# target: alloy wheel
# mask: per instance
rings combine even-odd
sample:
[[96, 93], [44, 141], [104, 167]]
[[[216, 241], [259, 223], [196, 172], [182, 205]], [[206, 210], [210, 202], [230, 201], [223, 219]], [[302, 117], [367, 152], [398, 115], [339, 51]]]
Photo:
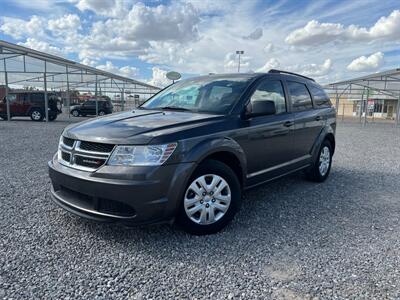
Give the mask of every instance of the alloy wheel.
[[32, 114], [32, 118], [36, 121], [40, 120], [41, 118], [41, 113], [38, 111], [33, 111]]
[[331, 157], [330, 155], [330, 151], [329, 147], [325, 146], [324, 146], [321, 151], [319, 161], [319, 171], [321, 175], [321, 176], [325, 176], [329, 169]]

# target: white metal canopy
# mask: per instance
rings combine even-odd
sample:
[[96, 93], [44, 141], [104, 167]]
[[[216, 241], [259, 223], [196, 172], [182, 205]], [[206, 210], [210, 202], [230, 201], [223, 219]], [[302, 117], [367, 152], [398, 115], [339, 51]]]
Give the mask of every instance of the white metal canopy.
[[348, 80], [341, 81], [325, 85], [324, 87], [332, 97], [336, 98], [336, 107], [339, 107], [339, 99], [344, 96], [351, 100], [361, 101], [363, 107], [364, 117], [364, 124], [367, 120], [368, 98], [392, 100], [397, 101], [396, 124], [400, 125], [400, 68], [395, 69], [389, 70], [368, 75]]
[[[43, 89], [45, 93], [45, 100], [46, 120], [48, 120], [48, 114], [47, 109], [48, 105], [47, 94], [48, 91], [62, 91], [67, 93], [67, 104], [69, 107], [69, 91], [75, 90], [94, 93], [96, 100], [99, 93], [119, 94], [123, 106], [124, 100], [124, 95], [129, 94], [152, 95], [161, 89], [143, 82], [101, 70], [85, 65], [54, 55], [45, 53], [0, 40], [0, 85], [4, 85], [7, 93], [9, 87], [19, 87], [28, 86]], [[9, 102], [7, 98], [7, 111], [8, 119], [10, 120]]]

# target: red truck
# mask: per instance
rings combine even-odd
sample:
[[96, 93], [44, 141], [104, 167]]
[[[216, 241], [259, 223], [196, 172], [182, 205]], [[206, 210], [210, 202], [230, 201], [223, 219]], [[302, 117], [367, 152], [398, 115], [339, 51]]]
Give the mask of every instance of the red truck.
[[[45, 117], [45, 93], [42, 91], [15, 91], [9, 90], [7, 97], [9, 101], [10, 113], [11, 118], [14, 117], [30, 117], [34, 121], [42, 121]], [[57, 96], [52, 93], [48, 93], [48, 107], [49, 121], [54, 121], [61, 112], [61, 103]], [[7, 101], [5, 95], [5, 88], [0, 88], [0, 118], [7, 119]]]

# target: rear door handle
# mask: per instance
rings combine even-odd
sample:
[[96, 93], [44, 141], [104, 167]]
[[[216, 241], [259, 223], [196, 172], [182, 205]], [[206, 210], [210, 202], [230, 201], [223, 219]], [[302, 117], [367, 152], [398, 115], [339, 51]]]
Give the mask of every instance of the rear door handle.
[[320, 116], [318, 116], [314, 119], [317, 121], [323, 120], [322, 119], [322, 117]]
[[294, 125], [294, 122], [292, 121], [286, 121], [283, 125], [286, 127], [290, 127]]

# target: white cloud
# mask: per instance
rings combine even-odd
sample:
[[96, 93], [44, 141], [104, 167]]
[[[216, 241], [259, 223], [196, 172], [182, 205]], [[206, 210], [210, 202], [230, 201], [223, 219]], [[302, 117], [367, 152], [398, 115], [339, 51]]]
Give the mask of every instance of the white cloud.
[[279, 60], [275, 58], [270, 58], [264, 66], [256, 70], [258, 72], [267, 72], [271, 69], [275, 69], [279, 68], [281, 64], [280, 64]]
[[64, 35], [64, 37], [68, 39], [68, 35], [75, 34], [77, 30], [81, 28], [81, 24], [79, 16], [72, 14], [68, 14], [58, 18], [52, 19], [48, 19], [34, 15], [27, 21], [22, 19], [6, 17], [2, 17], [2, 24], [0, 27], [0, 31], [16, 39], [29, 38], [34, 38], [49, 39], [50, 34], [59, 35]]
[[197, 38], [198, 32], [196, 26], [200, 20], [194, 7], [190, 4], [174, 5], [169, 6], [161, 5], [154, 7], [145, 6], [144, 4], [139, 3], [133, 6], [126, 18], [119, 20], [111, 20], [106, 23], [107, 27], [119, 36], [131, 41], [135, 40], [156, 41], [173, 41], [180, 42], [193, 40]]
[[132, 78], [137, 76], [138, 74], [138, 69], [135, 67], [129, 66], [125, 66], [120, 68], [114, 65], [113, 64], [111, 61], [107, 61], [105, 65], [99, 65], [95, 68], [105, 71], [123, 76]]
[[88, 66], [95, 67], [97, 65], [97, 61], [93, 60], [90, 60], [90, 59], [86, 57], [86, 58], [83, 59], [80, 63]]
[[33, 1], [25, 0], [13, 0], [12, 3], [17, 6], [24, 9], [34, 10], [42, 12], [45, 11], [52, 11], [53, 14], [57, 8], [58, 9], [59, 4], [65, 4], [65, 0], [37, 0]]
[[299, 73], [305, 76], [318, 77], [327, 75], [332, 69], [332, 60], [328, 58], [328, 59], [325, 60], [323, 64], [317, 64], [313, 63], [309, 64], [298, 64], [289, 66], [286, 68], [290, 71]]
[[264, 52], [267, 53], [272, 53], [274, 50], [274, 46], [270, 41], [264, 48]]
[[[239, 62], [238, 57], [235, 53], [229, 52], [231, 53], [226, 54], [224, 62], [224, 68], [226, 72], [237, 72]], [[246, 69], [248, 69], [250, 65], [249, 60], [252, 58], [245, 56], [241, 55], [241, 57], [240, 66], [241, 70]]]
[[99, 15], [115, 17], [124, 17], [127, 13], [129, 4], [132, 2], [128, 0], [78, 0], [75, 6], [81, 11], [87, 11], [85, 10], [93, 11], [95, 14]]
[[363, 56], [359, 57], [353, 60], [347, 67], [348, 70], [357, 72], [366, 71], [372, 71], [376, 70], [382, 66], [384, 61], [384, 54], [381, 52], [377, 52], [367, 57]]
[[57, 19], [50, 19], [48, 22], [48, 29], [51, 31], [56, 34], [63, 34], [71, 32], [75, 32], [79, 29], [81, 28], [81, 24], [79, 16], [78, 16], [74, 14], [67, 14], [69, 15], [64, 15], [64, 16]]
[[23, 42], [17, 43], [20, 45], [29, 48], [39, 51], [48, 53], [59, 56], [63, 56], [66, 54], [64, 50], [60, 48], [53, 46], [46, 42], [40, 41], [34, 38], [29, 38], [25, 41], [27, 42]]
[[3, 17], [2, 20], [3, 24], [0, 27], [0, 32], [10, 36], [16, 39], [20, 39], [24, 37], [36, 37], [45, 35], [44, 31], [45, 25], [43, 18], [33, 15], [28, 22], [22, 19], [7, 17]]
[[152, 70], [152, 78], [147, 82], [150, 84], [154, 86], [160, 87], [164, 87], [171, 84], [173, 82], [167, 78], [166, 77], [167, 71], [162, 69], [158, 67], [153, 67]]
[[387, 17], [381, 17], [371, 28], [360, 27], [356, 25], [351, 25], [347, 27], [338, 23], [321, 23], [315, 20], [310, 21], [302, 28], [297, 29], [291, 32], [285, 39], [286, 43], [293, 45], [306, 46], [320, 45], [334, 41], [370, 41], [384, 39], [388, 40], [400, 38], [400, 10], [395, 10]]
[[258, 28], [256, 29], [248, 35], [243, 37], [246, 40], [256, 40], [260, 39], [263, 35], [263, 30], [262, 28]]

